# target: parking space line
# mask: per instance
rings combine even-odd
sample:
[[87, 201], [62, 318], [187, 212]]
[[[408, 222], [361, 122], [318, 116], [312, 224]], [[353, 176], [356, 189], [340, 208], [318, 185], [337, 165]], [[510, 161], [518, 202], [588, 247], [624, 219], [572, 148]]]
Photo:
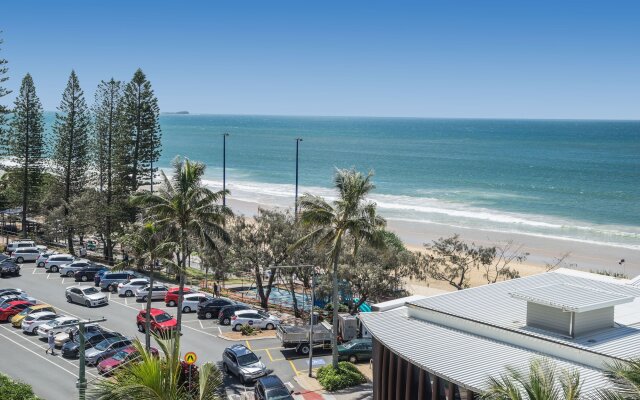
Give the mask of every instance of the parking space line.
[[223, 333], [220, 326], [219, 328], [218, 326], [219, 334], [222, 335]]
[[50, 363], [66, 372], [75, 377], [77, 377], [77, 374], [68, 370], [62, 366], [54, 362], [49, 358], [43, 356], [28, 348], [8, 337], [0, 333], [0, 337], [2, 337], [30, 352], [42, 359]]
[[273, 362], [274, 360], [272, 356], [271, 355], [271, 354], [268, 349], [265, 349], [265, 351], [267, 354], [270, 360], [271, 361]]
[[246, 344], [246, 346], [249, 350], [253, 350], [251, 348], [251, 346], [248, 340], [245, 340]]
[[205, 329], [203, 325], [201, 320], [197, 320], [199, 323], [202, 329]]
[[297, 377], [300, 374], [296, 367], [295, 366], [293, 362], [293, 361], [290, 360], [289, 363], [292, 369], [296, 375]]

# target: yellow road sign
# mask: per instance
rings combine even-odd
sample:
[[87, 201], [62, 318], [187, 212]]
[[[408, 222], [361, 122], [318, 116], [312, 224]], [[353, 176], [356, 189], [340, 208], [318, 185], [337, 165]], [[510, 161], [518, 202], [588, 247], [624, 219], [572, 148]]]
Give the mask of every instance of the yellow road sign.
[[185, 354], [184, 359], [185, 362], [190, 365], [195, 363], [197, 360], [197, 355], [193, 352], [189, 352]]

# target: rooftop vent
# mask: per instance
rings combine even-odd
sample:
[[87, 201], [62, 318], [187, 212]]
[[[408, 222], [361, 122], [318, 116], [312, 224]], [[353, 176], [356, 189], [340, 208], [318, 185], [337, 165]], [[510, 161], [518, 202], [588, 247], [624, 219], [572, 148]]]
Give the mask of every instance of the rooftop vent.
[[543, 329], [572, 337], [576, 337], [596, 330], [614, 327], [614, 306], [634, 301], [634, 296], [620, 294], [569, 284], [556, 284], [536, 288], [527, 289], [509, 293], [511, 297], [527, 301], [527, 326]]

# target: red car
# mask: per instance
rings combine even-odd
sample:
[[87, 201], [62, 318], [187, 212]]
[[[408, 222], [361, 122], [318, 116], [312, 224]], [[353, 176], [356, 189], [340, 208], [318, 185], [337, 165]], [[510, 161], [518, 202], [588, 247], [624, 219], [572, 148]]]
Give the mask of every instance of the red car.
[[8, 321], [15, 315], [19, 313], [29, 306], [34, 305], [31, 302], [22, 300], [15, 300], [17, 301], [12, 301], [5, 306], [5, 308], [0, 308], [0, 321]]
[[[125, 363], [135, 360], [138, 356], [136, 347], [130, 346], [121, 350], [115, 354], [113, 356], [102, 361], [97, 365], [98, 372], [103, 375], [107, 376], [111, 375], [116, 368]], [[154, 348], [151, 348], [151, 354], [155, 357], [159, 356], [158, 350]]]
[[[178, 294], [179, 288], [177, 287], [172, 287], [174, 288], [169, 288], [164, 300], [167, 306], [173, 307], [177, 305], [178, 299]], [[192, 293], [190, 288], [184, 286], [183, 291], [183, 295], [186, 294]]]
[[[177, 324], [177, 320], [167, 313], [161, 309], [151, 308], [151, 317], [150, 322], [151, 326], [151, 330], [155, 332], [165, 332], [170, 331], [176, 329]], [[136, 320], [137, 325], [139, 332], [145, 333], [145, 324], [146, 310], [141, 310], [138, 314]]]

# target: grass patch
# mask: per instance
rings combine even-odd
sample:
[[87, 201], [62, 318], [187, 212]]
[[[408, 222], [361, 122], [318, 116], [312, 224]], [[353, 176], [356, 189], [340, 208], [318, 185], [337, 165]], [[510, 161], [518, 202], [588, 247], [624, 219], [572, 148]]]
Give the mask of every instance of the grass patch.
[[354, 364], [342, 361], [344, 362], [339, 362], [337, 369], [330, 365], [319, 368], [317, 374], [317, 379], [325, 390], [334, 391], [359, 385], [366, 382], [365, 376], [358, 370]]
[[38, 397], [36, 397], [30, 385], [10, 379], [7, 375], [0, 374], [0, 399], [5, 400], [38, 400]]

